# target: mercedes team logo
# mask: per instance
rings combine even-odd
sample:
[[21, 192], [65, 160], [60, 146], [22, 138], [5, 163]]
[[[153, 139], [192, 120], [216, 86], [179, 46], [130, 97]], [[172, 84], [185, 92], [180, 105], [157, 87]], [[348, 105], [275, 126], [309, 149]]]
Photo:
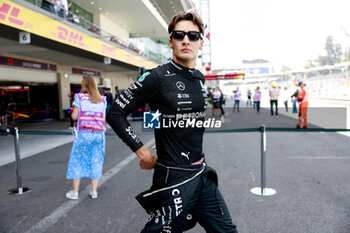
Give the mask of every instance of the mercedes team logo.
[[185, 84], [180, 81], [179, 80], [176, 84], [177, 88], [182, 91], [185, 90]]

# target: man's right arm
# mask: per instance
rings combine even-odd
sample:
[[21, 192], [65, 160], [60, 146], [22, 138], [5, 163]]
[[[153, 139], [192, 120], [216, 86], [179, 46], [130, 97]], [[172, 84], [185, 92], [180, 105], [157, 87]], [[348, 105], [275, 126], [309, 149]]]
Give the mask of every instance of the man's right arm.
[[143, 169], [151, 169], [153, 164], [155, 165], [156, 158], [143, 144], [139, 138], [135, 133], [129, 122], [127, 120], [127, 116], [133, 111], [156, 98], [157, 98], [158, 94], [159, 86], [159, 79], [156, 72], [153, 73], [147, 72], [133, 84], [116, 99], [111, 107], [109, 112], [107, 116], [107, 121], [116, 133], [130, 148], [133, 151], [137, 154], [140, 160], [140, 167]]

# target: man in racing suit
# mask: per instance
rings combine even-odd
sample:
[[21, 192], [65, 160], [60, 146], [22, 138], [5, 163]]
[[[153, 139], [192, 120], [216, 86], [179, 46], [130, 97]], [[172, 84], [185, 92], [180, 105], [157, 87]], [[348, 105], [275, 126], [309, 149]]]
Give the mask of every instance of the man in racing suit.
[[[154, 169], [153, 181], [151, 189], [139, 194], [136, 198], [149, 214], [149, 218], [142, 232], [182, 232], [191, 228], [198, 222], [204, 227], [207, 232], [219, 232], [226, 233], [237, 232], [236, 226], [232, 222], [228, 209], [220, 192], [217, 187], [217, 177], [215, 171], [206, 165], [202, 148], [204, 127], [195, 127], [199, 125], [194, 122], [204, 122], [204, 112], [207, 106], [206, 93], [204, 87], [204, 77], [199, 71], [194, 69], [198, 52], [203, 46], [203, 24], [201, 19], [195, 14], [191, 12], [186, 13], [180, 12], [172, 18], [168, 30], [170, 36], [169, 43], [173, 51], [173, 60], [168, 63], [146, 72], [114, 102], [107, 117], [107, 121], [118, 135], [137, 155], [141, 169]], [[153, 116], [155, 120], [161, 113], [162, 125], [161, 129], [155, 129], [155, 136], [157, 151], [157, 158], [147, 149], [136, 135], [126, 118], [132, 111], [148, 102], [152, 111], [156, 111]], [[183, 128], [188, 122], [192, 123]]]

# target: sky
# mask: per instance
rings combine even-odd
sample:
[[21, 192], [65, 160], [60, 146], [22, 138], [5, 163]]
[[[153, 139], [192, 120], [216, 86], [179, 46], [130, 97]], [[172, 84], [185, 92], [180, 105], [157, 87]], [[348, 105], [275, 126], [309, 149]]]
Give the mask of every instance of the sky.
[[350, 0], [210, 0], [210, 34], [212, 62], [212, 69], [228, 68], [236, 68], [241, 67], [242, 60], [265, 59], [271, 61], [276, 71], [278, 71], [284, 66], [288, 66], [294, 69], [302, 69], [307, 63], [308, 59], [314, 60], [320, 55], [325, 55], [324, 48], [327, 36], [333, 36], [333, 42], [341, 44], [343, 51], [350, 46], [350, 39], [341, 28], [342, 26], [350, 35]]

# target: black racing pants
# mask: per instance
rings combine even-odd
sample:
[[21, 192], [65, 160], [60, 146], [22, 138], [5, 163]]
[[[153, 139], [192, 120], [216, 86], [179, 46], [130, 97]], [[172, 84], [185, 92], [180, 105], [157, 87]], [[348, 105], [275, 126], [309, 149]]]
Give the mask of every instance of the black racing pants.
[[[213, 233], [236, 233], [238, 232], [236, 227], [233, 223], [229, 212], [225, 202], [215, 182], [208, 176], [204, 175], [201, 182], [196, 191], [190, 204], [189, 213], [192, 215], [193, 221], [197, 221], [205, 230], [206, 232]], [[178, 231], [173, 232], [182, 232], [180, 227]]]
[[[206, 232], [213, 233], [238, 233], [236, 226], [233, 223], [229, 212], [225, 202], [217, 186], [217, 177], [215, 172], [213, 169], [206, 167], [204, 172], [191, 181], [185, 184], [169, 190], [172, 195], [180, 194], [174, 198], [170, 198], [169, 203], [175, 202], [177, 205], [171, 212], [174, 216], [174, 209], [181, 208], [181, 213], [175, 217], [173, 217], [169, 224], [165, 224], [159, 228], [159, 222], [169, 219], [170, 214], [167, 210], [168, 203], [161, 200], [163, 194], [158, 193], [157, 202], [152, 204], [155, 205], [162, 202], [161, 206], [166, 206], [161, 208], [157, 207], [161, 211], [154, 211], [157, 218], [152, 218], [146, 225], [142, 232], [143, 233], [157, 232], [180, 233], [190, 229], [195, 226], [197, 222], [204, 228]], [[157, 180], [158, 182], [166, 177], [167, 181], [172, 181], [172, 172], [166, 171], [163, 177], [154, 177], [154, 181]], [[175, 171], [175, 177], [183, 172]], [[155, 176], [161, 175], [162, 171]], [[139, 199], [140, 204], [144, 204]]]

